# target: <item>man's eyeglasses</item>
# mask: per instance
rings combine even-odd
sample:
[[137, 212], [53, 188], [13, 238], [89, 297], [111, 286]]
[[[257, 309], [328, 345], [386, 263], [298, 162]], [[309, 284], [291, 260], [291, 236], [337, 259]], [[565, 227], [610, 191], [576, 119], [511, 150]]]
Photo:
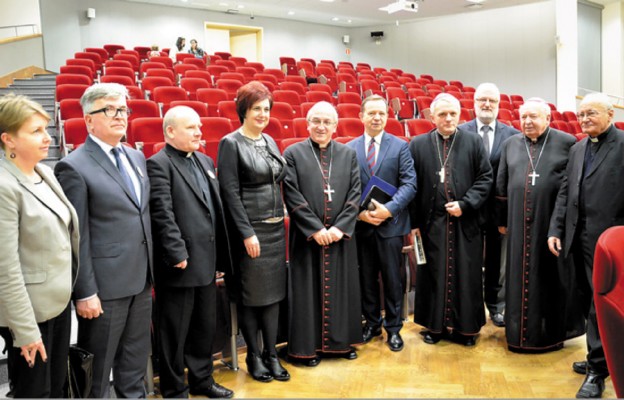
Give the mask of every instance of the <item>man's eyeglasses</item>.
[[577, 118], [580, 120], [584, 119], [585, 117], [590, 118], [596, 117], [596, 116], [600, 114], [599, 112], [594, 110], [592, 110], [585, 112], [581, 112], [577, 113]]
[[99, 113], [104, 113], [106, 117], [112, 118], [116, 118], [118, 115], [122, 117], [126, 117], [130, 115], [131, 115], [132, 111], [131, 109], [126, 107], [118, 108], [112, 106], [108, 106], [91, 112], [90, 111], [89, 115], [93, 115]]
[[336, 122], [329, 120], [322, 120], [316, 119], [312, 119], [308, 121], [310, 124], [316, 127], [322, 125], [327, 128], [334, 126], [336, 123]]
[[476, 99], [475, 99], [478, 103], [482, 103], [483, 104], [487, 103], [488, 101], [492, 104], [494, 104], [494, 105], [499, 103], [499, 100], [487, 98], [478, 98]]

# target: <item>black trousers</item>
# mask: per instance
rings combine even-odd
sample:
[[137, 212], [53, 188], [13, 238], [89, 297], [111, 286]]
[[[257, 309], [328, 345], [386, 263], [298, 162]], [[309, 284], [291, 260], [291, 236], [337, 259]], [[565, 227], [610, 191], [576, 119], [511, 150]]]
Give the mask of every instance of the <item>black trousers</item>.
[[71, 328], [71, 320], [70, 307], [69, 303], [65, 310], [55, 317], [38, 325], [48, 358], [45, 364], [38, 352], [34, 366], [30, 368], [22, 355], [20, 347], [15, 347], [9, 329], [5, 327], [0, 328], [0, 335], [4, 338], [8, 351], [7, 362], [12, 389], [13, 398], [64, 398], [63, 391], [67, 378], [67, 367]]
[[504, 312], [505, 306], [505, 262], [501, 258], [502, 235], [498, 232], [498, 228], [494, 225], [488, 224], [484, 231], [484, 245], [485, 249], [484, 268], [484, 298], [486, 306], [491, 314]]
[[604, 352], [599, 333], [595, 306], [593, 298], [593, 264], [595, 248], [595, 244], [589, 239], [586, 231], [583, 227], [582, 222], [571, 248], [580, 290], [583, 296], [584, 302], [587, 306], [587, 326], [586, 339], [588, 352], [587, 358], [589, 369], [600, 374], [608, 375], [608, 371]]
[[379, 274], [381, 273], [383, 289], [385, 317], [383, 325], [387, 332], [399, 332], [403, 325], [401, 313], [403, 301], [403, 283], [401, 279], [401, 269], [403, 265], [403, 256], [401, 252], [403, 245], [403, 236], [383, 238], [375, 230], [371, 235], [357, 234], [357, 240], [358, 260], [359, 264], [362, 304], [362, 310], [367, 324], [373, 327], [378, 327], [382, 324], [381, 312]]
[[161, 393], [164, 398], [183, 397], [188, 397], [189, 389], [184, 382], [184, 367], [188, 367], [188, 381], [191, 393], [203, 393], [214, 381], [212, 376], [213, 370], [212, 348], [216, 329], [216, 309], [217, 299], [216, 285], [214, 281], [209, 285], [197, 287], [169, 287], [161, 285], [156, 290], [156, 305], [158, 309], [158, 330], [160, 335], [159, 350], [160, 363], [159, 368]]

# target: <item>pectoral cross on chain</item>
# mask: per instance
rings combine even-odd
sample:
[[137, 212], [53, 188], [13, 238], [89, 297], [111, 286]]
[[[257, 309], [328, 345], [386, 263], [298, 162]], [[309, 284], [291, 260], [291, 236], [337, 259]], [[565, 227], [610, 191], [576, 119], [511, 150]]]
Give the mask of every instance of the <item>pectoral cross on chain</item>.
[[537, 171], [533, 171], [532, 173], [528, 175], [528, 176], [532, 178], [532, 186], [536, 186], [535, 185], [536, 178], [540, 176], [540, 175], [535, 172]]
[[332, 202], [332, 193], [336, 192], [334, 191], [336, 190], [331, 189], [331, 187], [329, 183], [328, 183], [324, 192], [327, 196], [328, 201], [331, 202]]

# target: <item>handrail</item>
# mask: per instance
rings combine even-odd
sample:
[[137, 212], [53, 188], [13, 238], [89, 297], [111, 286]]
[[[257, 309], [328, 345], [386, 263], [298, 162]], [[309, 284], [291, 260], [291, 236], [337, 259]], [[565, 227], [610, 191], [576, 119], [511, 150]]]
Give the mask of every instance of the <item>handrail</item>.
[[[619, 96], [606, 93], [605, 93], [609, 98], [610, 99], [612, 104], [615, 106], [619, 108], [623, 108], [624, 106], [624, 97]], [[597, 91], [580, 87], [578, 87], [578, 92], [579, 96], [583, 97], [588, 94], [597, 92]]]
[[[39, 28], [37, 24], [22, 24], [20, 25], [14, 25], [0, 26], [0, 31], [12, 29], [14, 31], [7, 34], [3, 33], [5, 32], [0, 32], [0, 37], [6, 38], [9, 37], [16, 37], [36, 34], [40, 33]], [[19, 28], [24, 28], [27, 27], [32, 27], [26, 34], [23, 29], [21, 33]]]

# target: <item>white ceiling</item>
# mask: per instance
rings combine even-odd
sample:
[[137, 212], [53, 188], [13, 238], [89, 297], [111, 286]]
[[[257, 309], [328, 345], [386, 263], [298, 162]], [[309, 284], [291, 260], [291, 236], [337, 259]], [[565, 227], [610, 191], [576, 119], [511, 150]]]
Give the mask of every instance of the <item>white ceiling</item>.
[[125, 0], [128, 1], [164, 5], [223, 12], [234, 12], [241, 15], [278, 18], [338, 26], [360, 27], [412, 21], [425, 18], [500, 8], [538, 2], [548, 0], [483, 0], [481, 7], [469, 7], [472, 3], [467, 0], [418, 0], [419, 9], [417, 13], [402, 11], [391, 14], [378, 9], [396, 0], [336, 0], [329, 2], [318, 0], [149, 0]]

